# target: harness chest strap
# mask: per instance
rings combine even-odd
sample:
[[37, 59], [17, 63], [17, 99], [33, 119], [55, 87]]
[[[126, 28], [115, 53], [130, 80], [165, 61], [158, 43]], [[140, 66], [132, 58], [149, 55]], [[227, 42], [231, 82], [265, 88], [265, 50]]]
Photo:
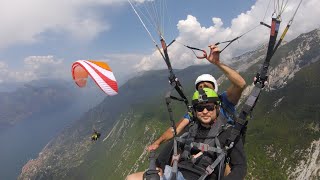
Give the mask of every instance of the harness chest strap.
[[[197, 163], [202, 159], [209, 161], [212, 159], [206, 156], [202, 156], [205, 154], [203, 153], [211, 154], [213, 155], [214, 153], [221, 154], [223, 151], [223, 149], [221, 149], [221, 146], [218, 138], [216, 136], [215, 139], [215, 144], [213, 144], [210, 146], [209, 144], [199, 143], [193, 142], [195, 143], [191, 143], [191, 147], [194, 147], [201, 151], [202, 152], [196, 155], [197, 156], [192, 156], [191, 160], [194, 164]], [[215, 145], [216, 145], [216, 147], [212, 147]], [[201, 157], [203, 158], [200, 158]]]
[[218, 115], [217, 121], [214, 125], [212, 129], [209, 131], [208, 136], [215, 136], [215, 138], [213, 139], [207, 139], [206, 138], [205, 143], [210, 144], [215, 144], [216, 148], [221, 150], [221, 152], [216, 152], [218, 157], [217, 158], [213, 163], [206, 168], [205, 174], [202, 175], [199, 179], [200, 180], [204, 179], [203, 180], [213, 172], [216, 166], [218, 166], [220, 163], [220, 168], [218, 180], [220, 177], [221, 169], [224, 168], [224, 161], [227, 154], [227, 152], [223, 149], [222, 148], [219, 139], [217, 138], [221, 132], [222, 132], [231, 126], [227, 124], [227, 118], [221, 115], [219, 117]]
[[[198, 129], [198, 126], [193, 125], [195, 126], [190, 127], [189, 132], [186, 133], [182, 135], [185, 138], [177, 138], [178, 141], [184, 144], [184, 152], [183, 152], [181, 157], [183, 158], [190, 159], [190, 154], [191, 148], [195, 147], [200, 150], [204, 152], [212, 152], [217, 153], [217, 158], [212, 164], [207, 167], [204, 173], [203, 172], [199, 175], [203, 174], [202, 175], [199, 180], [203, 180], [213, 172], [216, 166], [220, 164], [220, 171], [223, 166], [224, 168], [224, 161], [226, 157], [227, 153], [226, 150], [222, 149], [219, 141], [220, 140], [216, 137], [227, 128], [230, 126], [226, 126], [227, 122], [226, 118], [222, 116], [218, 116], [217, 120], [216, 121], [213, 125], [208, 134], [207, 137], [215, 137], [213, 138], [209, 138], [205, 139], [204, 143], [200, 143], [194, 142], [195, 137]], [[194, 159], [192, 159], [192, 163], [193, 162], [197, 161]], [[198, 170], [194, 171], [194, 170], [191, 171], [198, 172], [200, 172]], [[189, 169], [182, 166], [181, 165], [182, 168]], [[218, 147], [211, 147], [215, 145]], [[220, 172], [219, 173], [219, 179], [220, 177]]]
[[191, 144], [191, 148], [194, 147], [195, 147], [203, 152], [211, 152], [220, 153], [218, 154], [222, 153], [223, 150], [219, 147], [216, 148], [204, 143], [198, 143], [194, 142], [192, 143]]
[[189, 131], [181, 136], [181, 139], [177, 139], [177, 141], [182, 143], [184, 146], [184, 150], [181, 155], [181, 158], [185, 159], [189, 159], [191, 156], [190, 152], [191, 150], [191, 146], [190, 146], [193, 141], [194, 143], [194, 139], [197, 133], [198, 125], [196, 122], [195, 124], [194, 124], [190, 127]]

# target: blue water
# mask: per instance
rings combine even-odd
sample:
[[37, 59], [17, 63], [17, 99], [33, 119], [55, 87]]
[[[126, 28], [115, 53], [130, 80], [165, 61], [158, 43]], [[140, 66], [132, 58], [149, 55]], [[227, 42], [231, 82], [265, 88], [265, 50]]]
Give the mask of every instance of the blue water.
[[68, 110], [68, 112], [62, 112], [52, 113], [45, 115], [37, 115], [37, 117], [32, 117], [28, 119], [13, 127], [8, 128], [0, 131], [0, 180], [15, 180], [21, 172], [23, 165], [27, 163], [31, 159], [35, 159], [46, 144], [55, 136], [65, 127], [78, 117], [81, 115], [74, 113], [80, 111], [74, 111]]
[[[83, 113], [92, 108], [93, 108], [102, 101], [105, 95], [100, 89], [95, 87], [92, 89], [88, 88], [76, 93], [75, 97], [73, 101], [73, 105], [67, 104], [63, 107], [57, 107], [61, 110], [47, 109], [43, 109], [48, 112], [40, 114], [35, 114], [29, 118], [12, 127], [0, 128], [0, 180], [16, 180], [21, 172], [22, 168], [30, 159], [34, 159], [38, 157], [38, 155], [51, 139], [58, 135], [62, 130], [76, 120], [80, 118]], [[87, 127], [91, 129], [93, 127]]]

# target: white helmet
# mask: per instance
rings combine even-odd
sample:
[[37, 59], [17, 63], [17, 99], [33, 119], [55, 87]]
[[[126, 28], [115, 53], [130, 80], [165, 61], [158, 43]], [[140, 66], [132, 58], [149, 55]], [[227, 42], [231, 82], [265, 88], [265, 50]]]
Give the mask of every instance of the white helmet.
[[199, 76], [198, 77], [195, 82], [195, 85], [197, 89], [197, 85], [201, 82], [209, 82], [213, 83], [215, 92], [218, 92], [218, 85], [216, 80], [212, 75], [208, 74], [203, 74]]

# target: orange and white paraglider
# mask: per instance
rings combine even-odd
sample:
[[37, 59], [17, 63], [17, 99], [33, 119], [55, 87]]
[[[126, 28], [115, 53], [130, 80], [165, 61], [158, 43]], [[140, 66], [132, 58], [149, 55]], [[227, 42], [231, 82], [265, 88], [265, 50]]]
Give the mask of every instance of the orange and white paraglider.
[[100, 88], [103, 91], [107, 94], [111, 96], [118, 94], [118, 87], [117, 82], [113, 73], [111, 69], [107, 63], [105, 62], [89, 60], [78, 60], [72, 64], [72, 75], [75, 82], [79, 87], [85, 87], [87, 83], [87, 79], [89, 75], [95, 82]]

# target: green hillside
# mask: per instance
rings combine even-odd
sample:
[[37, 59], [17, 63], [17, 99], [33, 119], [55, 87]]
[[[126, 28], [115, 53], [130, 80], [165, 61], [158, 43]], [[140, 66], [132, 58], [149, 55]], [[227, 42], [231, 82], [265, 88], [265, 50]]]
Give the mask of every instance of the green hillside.
[[[320, 96], [317, 92], [320, 90], [319, 77], [320, 62], [319, 61], [310, 66], [301, 70], [291, 82], [284, 88], [276, 91], [272, 91], [267, 93], [263, 93], [253, 114], [253, 119], [250, 120], [247, 139], [246, 150], [248, 158], [249, 170], [253, 174], [248, 177], [261, 177], [261, 179], [287, 179], [287, 175], [289, 167], [294, 167], [303, 157], [303, 150], [307, 148], [313, 140], [320, 138], [319, 130], [315, 130], [311, 128], [320, 122], [320, 113], [319, 109], [320, 101]], [[275, 107], [276, 101], [282, 98], [282, 101]]]

